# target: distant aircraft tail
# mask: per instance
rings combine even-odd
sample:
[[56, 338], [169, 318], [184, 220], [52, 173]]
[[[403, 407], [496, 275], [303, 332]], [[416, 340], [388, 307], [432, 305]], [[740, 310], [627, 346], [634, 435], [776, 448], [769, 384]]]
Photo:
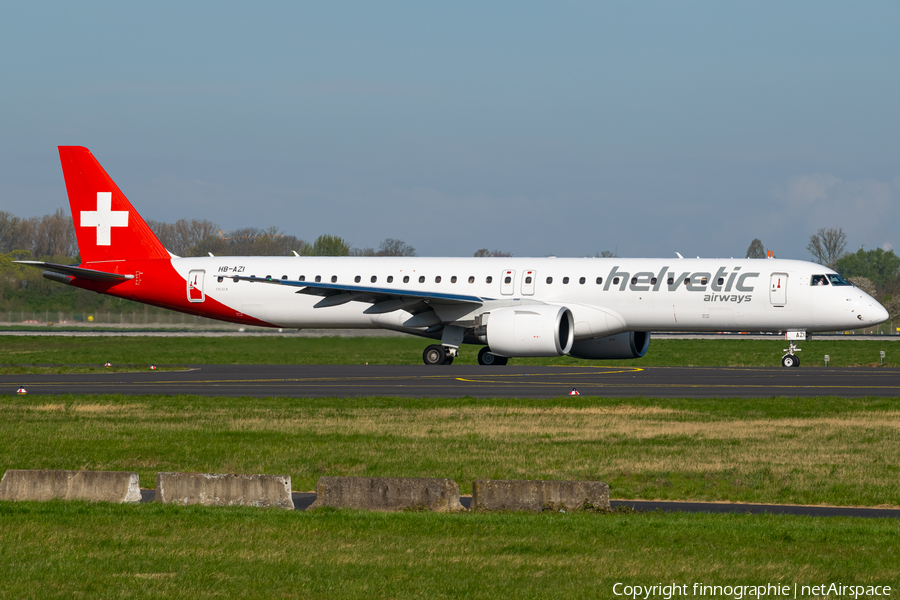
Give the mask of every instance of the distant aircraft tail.
[[126, 197], [87, 148], [75, 146], [60, 146], [59, 151], [82, 263], [151, 259], [169, 259], [170, 255], [130, 203]]

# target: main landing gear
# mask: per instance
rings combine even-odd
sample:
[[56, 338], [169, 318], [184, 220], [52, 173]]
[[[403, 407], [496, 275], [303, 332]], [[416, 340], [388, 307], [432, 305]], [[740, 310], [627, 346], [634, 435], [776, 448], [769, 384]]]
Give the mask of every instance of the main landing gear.
[[504, 357], [491, 353], [489, 347], [483, 347], [478, 354], [478, 364], [487, 366], [494, 365], [506, 365], [508, 362], [508, 357]]
[[[427, 346], [423, 353], [423, 362], [427, 365], [451, 365], [457, 353], [457, 348], [450, 348], [437, 344]], [[478, 363], [481, 365], [506, 365], [508, 362], [508, 357], [504, 357], [491, 353], [488, 347], [483, 347], [478, 354]]]
[[448, 349], [441, 345], [430, 345], [423, 351], [423, 360], [426, 365], [451, 365], [456, 354], [456, 349]]

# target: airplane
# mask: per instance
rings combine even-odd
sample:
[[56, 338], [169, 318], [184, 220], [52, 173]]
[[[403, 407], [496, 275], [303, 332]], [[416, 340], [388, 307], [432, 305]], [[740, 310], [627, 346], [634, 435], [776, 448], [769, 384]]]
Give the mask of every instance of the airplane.
[[452, 364], [462, 344], [481, 344], [477, 362], [482, 365], [505, 365], [509, 358], [570, 355], [582, 359], [631, 359], [643, 357], [649, 349], [650, 332], [691, 332], [752, 331], [784, 333], [790, 344], [782, 358], [783, 367], [798, 367], [800, 362], [795, 343], [811, 333], [873, 326], [888, 319], [888, 312], [874, 299], [830, 269], [813, 262], [779, 259], [678, 259], [552, 258], [306, 257], [238, 257], [230, 256], [178, 257], [166, 249], [89, 150], [75, 145], [58, 147], [82, 262], [77, 267], [37, 261], [16, 261], [43, 269], [43, 276], [60, 283], [189, 314], [240, 324], [280, 328], [381, 328], [440, 341], [425, 348], [422, 361], [429, 365]]

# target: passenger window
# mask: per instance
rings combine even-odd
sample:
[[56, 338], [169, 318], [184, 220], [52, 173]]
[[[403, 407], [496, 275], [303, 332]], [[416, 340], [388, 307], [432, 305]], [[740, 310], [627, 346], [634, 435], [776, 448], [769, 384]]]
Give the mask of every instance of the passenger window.
[[674, 283], [674, 279], [673, 277], [669, 277], [667, 280], [667, 284], [669, 285], [673, 285]]
[[546, 279], [546, 283], [548, 284], [552, 284], [553, 280], [553, 278], [551, 277], [547, 277]]
[[620, 279], [619, 277], [615, 277], [613, 280], [613, 284], [616, 285], [618, 285], [620, 281]]
[[585, 284], [586, 280], [585, 277], [581, 277], [579, 280], [580, 285], [581, 284]]
[[288, 276], [286, 275], [284, 275], [280, 278], [283, 280], [287, 280], [288, 278]]
[[474, 276], [470, 276], [468, 279], [468, 283], [472, 284], [476, 281], [475, 280]]
[[510, 284], [511, 282], [511, 277], [507, 276], [504, 279], [504, 283], [506, 284]]
[[701, 280], [701, 285], [707, 285], [708, 281], [708, 278], [704, 277], [702, 277]]
[[457, 278], [456, 276], [452, 276], [451, 279], [451, 283], [455, 283], [457, 282]]
[[812, 275], [811, 285], [816, 286], [821, 286], [828, 285], [828, 279], [823, 275]]
[[217, 280], [219, 283], [223, 282], [224, 277], [218, 277]]
[[321, 282], [321, 276], [317, 275], [315, 278], [315, 282]]
[[526, 277], [525, 282], [527, 284], [531, 284], [532, 282], [532, 278], [533, 277], [530, 276]]
[[409, 276], [404, 276], [403, 281], [403, 283], [408, 283], [409, 281]]
[[656, 277], [652, 277], [650, 281], [651, 286], [652, 285], [656, 285], [657, 281], [657, 279]]
[[440, 283], [442, 280], [441, 276], [436, 276], [435, 279], [435, 283]]
[[377, 280], [377, 276], [372, 275], [370, 279], [371, 283], [375, 283]]
[[270, 275], [266, 275], [265, 279], [270, 280], [272, 280], [272, 276]]
[[298, 279], [298, 280], [302, 282], [305, 281], [305, 275], [300, 275]]
[[564, 284], [568, 284], [569, 282], [569, 277], [565, 277], [562, 279], [562, 283]]
[[233, 277], [233, 282], [236, 283], [240, 280], [239, 279], [238, 277]]
[[361, 276], [357, 275], [354, 279], [355, 283], [360, 283], [361, 281]]
[[492, 276], [487, 276], [486, 279], [486, 283], [490, 284], [491, 282], [492, 284]]
[[602, 284], [603, 278], [601, 277], [597, 277], [596, 280], [596, 284], [598, 285]]
[[425, 278], [424, 276], [420, 276], [419, 279], [419, 283], [423, 283], [425, 282]]
[[684, 280], [684, 284], [686, 285], [690, 285], [690, 278], [685, 278]]
[[338, 278], [336, 277], [338, 276], [333, 275], [331, 278], [331, 282], [334, 283], [336, 283]]
[[724, 278], [718, 278], [717, 281], [717, 285], [720, 286], [724, 285]]
[[392, 277], [394, 276], [388, 276], [387, 278], [387, 282], [390, 283], [392, 283], [394, 278]]
[[636, 285], [637, 283], [637, 277], [633, 277], [631, 280], [631, 284], [633, 285]]

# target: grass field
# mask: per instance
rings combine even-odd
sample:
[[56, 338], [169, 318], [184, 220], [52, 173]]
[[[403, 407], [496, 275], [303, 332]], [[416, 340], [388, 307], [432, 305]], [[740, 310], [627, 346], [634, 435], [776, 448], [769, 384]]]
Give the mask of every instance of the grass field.
[[[0, 402], [0, 468], [136, 470], [144, 487], [154, 487], [157, 471], [184, 471], [289, 474], [295, 490], [312, 490], [320, 475], [454, 477], [465, 494], [477, 478], [586, 479], [609, 482], [612, 498], [665, 499], [900, 507], [900, 407], [894, 398], [616, 399], [585, 397], [548, 399], [244, 398], [181, 396], [28, 396], [4, 396]], [[242, 597], [247, 598], [583, 598], [614, 597], [613, 584], [875, 584], [899, 587], [900, 524], [895, 520], [699, 514], [435, 514], [414, 512], [391, 514], [325, 510], [306, 512], [255, 509], [89, 504], [79, 502], [0, 503], [0, 598]], [[60, 364], [319, 363], [420, 363], [424, 340], [397, 338], [35, 338], [0, 337], [0, 364]], [[655, 340], [647, 357], [624, 364], [771, 365], [780, 358], [781, 341]], [[817, 354], [830, 353], [834, 367], [875, 363], [881, 348], [893, 362], [890, 342], [814, 341], [803, 344], [806, 367]], [[585, 364], [563, 358], [513, 361], [522, 364]], [[466, 349], [460, 362], [474, 363], [475, 349]]]
[[6, 397], [0, 408], [0, 467], [138, 471], [144, 487], [154, 487], [156, 471], [290, 474], [295, 491], [313, 490], [320, 475], [452, 477], [468, 492], [475, 478], [602, 480], [610, 484], [613, 498], [674, 499], [900, 507], [900, 412], [895, 399], [783, 398], [749, 399], [614, 399], [583, 397], [550, 399], [252, 398], [181, 396], [28, 396]]
[[643, 585], [702, 582], [709, 585], [778, 583], [808, 585], [824, 583], [898, 585], [896, 557], [900, 534], [894, 520], [683, 514], [493, 514], [371, 513], [323, 510], [304, 513], [271, 509], [209, 508], [150, 505], [132, 506], [55, 502], [47, 503], [0, 503], [0, 564], [3, 568], [0, 598], [111, 598], [134, 597], [199, 598], [587, 598], [612, 597], [615, 582]]
[[[101, 365], [108, 361], [115, 364], [341, 364], [422, 364], [422, 350], [432, 341], [418, 338], [348, 338], [226, 337], [206, 338], [184, 337], [38, 337], [0, 336], [0, 365], [51, 365], [86, 364]], [[644, 358], [624, 361], [586, 361], [568, 357], [511, 359], [510, 364], [535, 365], [565, 365], [698, 366], [778, 366], [786, 344], [783, 340], [677, 340], [651, 339], [650, 349]], [[802, 367], [824, 366], [823, 355], [830, 354], [830, 367], [879, 365], [879, 351], [886, 351], [885, 366], [900, 366], [900, 345], [888, 340], [880, 341], [814, 339], [800, 344]], [[453, 364], [476, 364], [479, 346], [462, 346], [460, 357]]]

